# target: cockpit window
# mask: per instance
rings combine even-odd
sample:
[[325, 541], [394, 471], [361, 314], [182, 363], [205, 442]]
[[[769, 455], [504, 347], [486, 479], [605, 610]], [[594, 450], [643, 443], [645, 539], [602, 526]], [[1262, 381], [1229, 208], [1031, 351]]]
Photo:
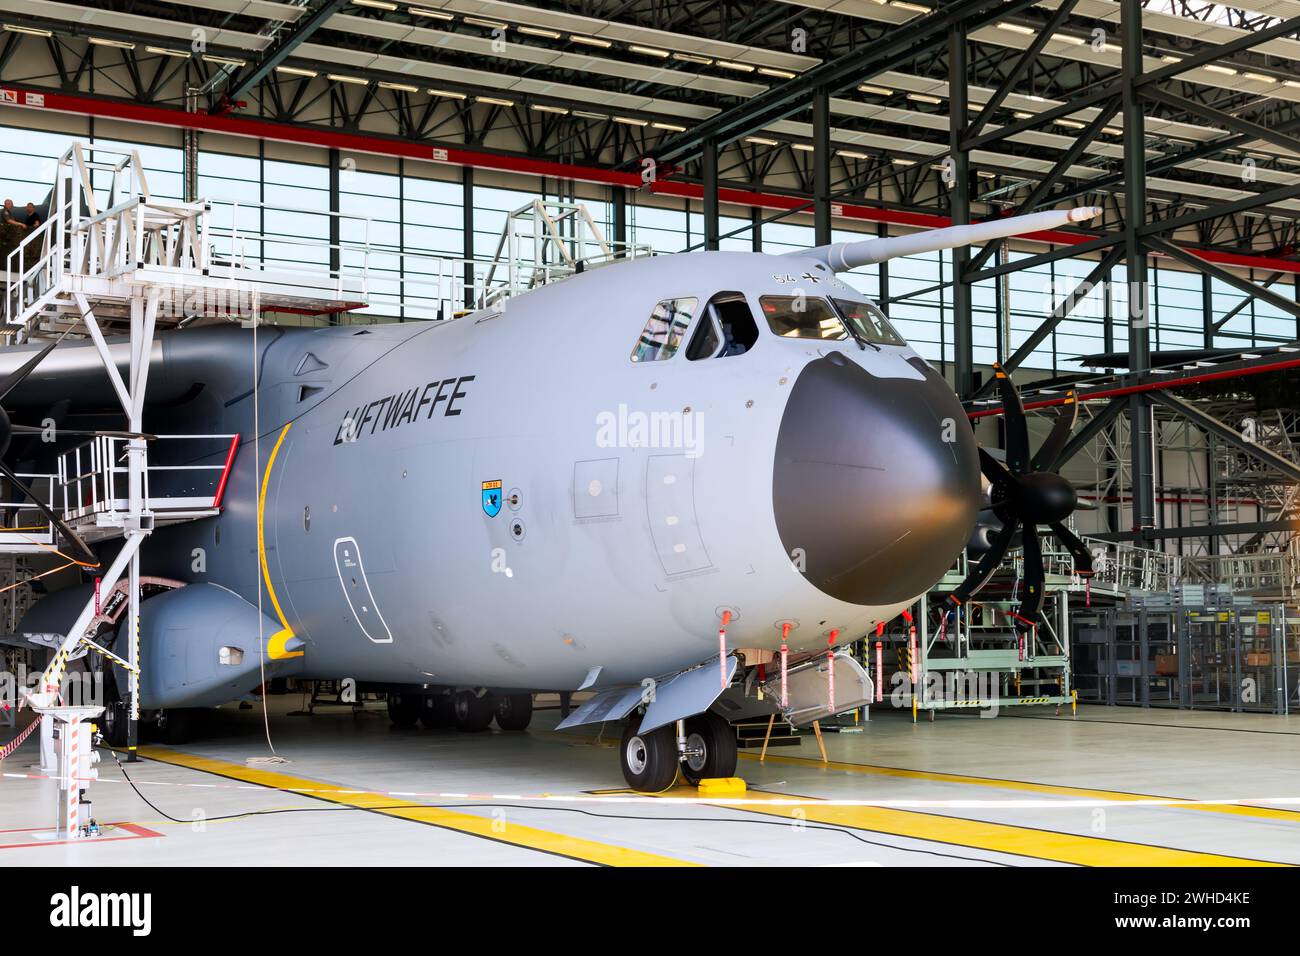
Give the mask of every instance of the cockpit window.
[[699, 300], [693, 297], [664, 300], [657, 304], [640, 335], [631, 355], [632, 362], [662, 361], [671, 358], [677, 351]]
[[892, 327], [882, 310], [872, 303], [851, 301], [842, 299], [832, 299], [835, 305], [843, 317], [852, 327], [856, 335], [870, 342], [879, 344], [904, 345], [904, 340]]
[[687, 359], [692, 360], [729, 357], [743, 354], [752, 348], [758, 339], [758, 329], [748, 302], [742, 292], [720, 292], [710, 299], [687, 349]]
[[830, 340], [844, 340], [847, 336], [847, 332], [837, 315], [824, 299], [807, 296], [762, 296], [759, 301], [771, 329], [778, 335], [785, 337]]

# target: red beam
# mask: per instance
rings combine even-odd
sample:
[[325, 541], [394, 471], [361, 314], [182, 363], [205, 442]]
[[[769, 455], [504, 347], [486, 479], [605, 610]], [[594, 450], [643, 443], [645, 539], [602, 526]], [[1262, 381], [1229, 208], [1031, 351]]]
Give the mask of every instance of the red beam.
[[[97, 97], [6, 87], [0, 89], [0, 105], [23, 107], [210, 132], [379, 155], [639, 189], [644, 185], [639, 174], [451, 147], [439, 147], [400, 139], [343, 132], [310, 125], [292, 125], [253, 117], [212, 114]], [[847, 219], [885, 223], [914, 228], [941, 228], [952, 224], [949, 217], [836, 203], [837, 214]], [[1194, 254], [1211, 262], [1241, 268], [1300, 273], [1300, 261], [1218, 251], [1194, 250]], [[788, 210], [809, 205], [809, 199], [723, 187], [719, 192], [721, 202], [777, 210]], [[649, 185], [651, 193], [695, 199], [703, 198], [702, 185], [658, 179]], [[1060, 245], [1075, 245], [1096, 238], [1085, 234], [1057, 231], [1046, 231], [1025, 235], [1022, 239]]]
[[[1147, 382], [1086, 392], [1078, 392], [1075, 397], [1078, 403], [1108, 399], [1157, 390], [1174, 389], [1209, 381], [1246, 377], [1300, 366], [1300, 357], [1262, 365], [1207, 372], [1175, 379]], [[1065, 395], [1056, 398], [1025, 402], [1024, 409], [1029, 410], [1063, 405], [1067, 400]], [[1003, 414], [1003, 408], [999, 406], [968, 412], [968, 416], [971, 420]]]

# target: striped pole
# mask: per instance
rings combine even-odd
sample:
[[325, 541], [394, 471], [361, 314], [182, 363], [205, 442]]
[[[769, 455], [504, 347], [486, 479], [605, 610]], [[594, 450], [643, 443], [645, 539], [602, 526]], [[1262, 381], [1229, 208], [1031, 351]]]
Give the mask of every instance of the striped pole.
[[828, 667], [828, 712], [832, 714], [835, 712], [834, 654], [834, 643], [839, 633], [839, 629], [832, 629], [828, 637], [827, 663]]
[[722, 622], [718, 632], [720, 652], [719, 664], [720, 670], [720, 680], [721, 690], [725, 692], [727, 688], [726, 645], [726, 628], [731, 618], [732, 611], [728, 610], [724, 610], [722, 614]]
[[788, 648], [787, 643], [791, 625], [788, 621], [782, 624], [782, 642], [780, 652], [781, 678], [781, 705], [783, 709], [788, 708], [787, 666], [788, 662]]
[[60, 728], [63, 737], [64, 769], [61, 782], [66, 789], [65, 795], [63, 828], [67, 839], [77, 839], [79, 835], [79, 792], [76, 777], [77, 769], [79, 765], [80, 718], [73, 713]]

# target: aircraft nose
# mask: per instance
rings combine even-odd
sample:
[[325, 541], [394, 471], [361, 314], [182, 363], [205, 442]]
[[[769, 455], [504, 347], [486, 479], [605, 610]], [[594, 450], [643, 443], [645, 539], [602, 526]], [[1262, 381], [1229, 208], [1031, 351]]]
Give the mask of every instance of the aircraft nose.
[[778, 433], [773, 476], [773, 505], [778, 531], [787, 552], [811, 583], [827, 594], [853, 604], [884, 605], [913, 597], [930, 587], [950, 567], [972, 533], [980, 505], [980, 475], [976, 442], [961, 405], [943, 378], [918, 358], [909, 360], [922, 379], [883, 378], [873, 375], [840, 353], [832, 353], [807, 364], [794, 383]]

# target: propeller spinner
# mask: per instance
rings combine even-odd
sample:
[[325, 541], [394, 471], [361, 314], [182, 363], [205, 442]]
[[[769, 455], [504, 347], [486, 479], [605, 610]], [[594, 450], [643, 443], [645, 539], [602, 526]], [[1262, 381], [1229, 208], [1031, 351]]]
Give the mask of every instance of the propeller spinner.
[[1063, 524], [1079, 503], [1074, 487], [1055, 470], [1077, 419], [1077, 404], [1071, 391], [1046, 440], [1031, 458], [1025, 412], [1017, 389], [1001, 366], [993, 366], [1003, 404], [1007, 450], [1005, 465], [980, 446], [979, 455], [982, 472], [991, 483], [990, 507], [1003, 526], [991, 536], [990, 545], [966, 579], [951, 594], [952, 601], [963, 605], [988, 582], [1003, 560], [1017, 531], [1022, 530], [1025, 587], [1016, 627], [1023, 629], [1039, 622], [1044, 598], [1044, 572], [1038, 526], [1045, 524], [1072, 555], [1076, 574], [1089, 577], [1093, 572], [1091, 554], [1080, 539]]

